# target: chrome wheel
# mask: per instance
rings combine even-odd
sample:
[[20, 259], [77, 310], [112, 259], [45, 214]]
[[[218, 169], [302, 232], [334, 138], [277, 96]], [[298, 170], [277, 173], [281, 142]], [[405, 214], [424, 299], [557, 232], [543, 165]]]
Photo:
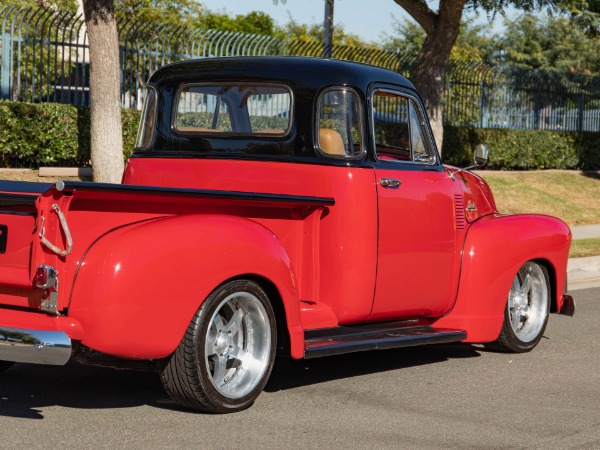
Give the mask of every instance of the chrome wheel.
[[547, 268], [535, 261], [529, 261], [522, 266], [517, 273], [510, 288], [504, 314], [504, 322], [498, 339], [484, 345], [493, 350], [508, 352], [526, 352], [532, 350], [542, 338], [548, 319], [550, 307], [551, 290]]
[[244, 396], [254, 389], [261, 380], [269, 364], [271, 343], [271, 330], [267, 313], [262, 304], [256, 296], [248, 292], [237, 292], [225, 298], [217, 308], [210, 321], [205, 343], [205, 361], [210, 373], [210, 379], [217, 391], [226, 397], [236, 399]]
[[174, 400], [187, 407], [215, 413], [227, 413], [239, 411], [249, 407], [264, 389], [273, 366], [277, 339], [275, 315], [267, 294], [257, 283], [247, 280], [235, 280], [222, 285], [209, 295], [195, 314], [180, 344], [173, 354], [162, 362], [161, 380], [165, 389]]
[[513, 332], [522, 342], [530, 342], [537, 338], [544, 326], [548, 315], [549, 293], [546, 275], [541, 266], [534, 262], [527, 262], [519, 271], [515, 277], [510, 291], [508, 297], [507, 307], [510, 320], [510, 324]]

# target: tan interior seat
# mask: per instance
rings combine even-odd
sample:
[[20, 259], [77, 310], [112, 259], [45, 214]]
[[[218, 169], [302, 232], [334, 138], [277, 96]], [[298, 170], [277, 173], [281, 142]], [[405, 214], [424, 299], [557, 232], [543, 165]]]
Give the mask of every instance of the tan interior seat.
[[320, 134], [319, 138], [320, 146], [321, 150], [327, 154], [331, 155], [340, 156], [346, 156], [345, 147], [341, 135], [336, 131], [332, 129], [326, 128], [320, 128]]

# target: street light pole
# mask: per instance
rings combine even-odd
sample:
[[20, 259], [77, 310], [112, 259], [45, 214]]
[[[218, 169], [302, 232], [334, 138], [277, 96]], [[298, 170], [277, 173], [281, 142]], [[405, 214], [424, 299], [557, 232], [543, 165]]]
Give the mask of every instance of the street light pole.
[[324, 27], [323, 58], [331, 58], [332, 49], [333, 27], [334, 4], [334, 0], [325, 0]]

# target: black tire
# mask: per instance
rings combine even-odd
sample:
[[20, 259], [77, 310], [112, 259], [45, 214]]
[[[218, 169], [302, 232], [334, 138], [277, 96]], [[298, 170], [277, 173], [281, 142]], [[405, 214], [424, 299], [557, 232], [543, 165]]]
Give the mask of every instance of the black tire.
[[190, 323], [186, 333], [175, 352], [162, 362], [161, 381], [168, 394], [176, 401], [186, 407], [212, 413], [230, 413], [243, 410], [251, 406], [264, 388], [272, 370], [276, 351], [276, 323], [273, 309], [265, 292], [256, 282], [245, 280], [234, 280], [216, 289], [203, 303]]
[[14, 365], [14, 362], [6, 361], [0, 361], [0, 373], [1, 373], [5, 371]]
[[550, 310], [551, 290], [548, 272], [546, 267], [534, 261], [530, 261], [523, 265], [515, 277], [513, 284], [509, 292], [504, 314], [504, 320], [500, 335], [497, 340], [484, 345], [491, 350], [512, 353], [522, 353], [531, 351], [539, 342], [542, 338], [547, 324]]

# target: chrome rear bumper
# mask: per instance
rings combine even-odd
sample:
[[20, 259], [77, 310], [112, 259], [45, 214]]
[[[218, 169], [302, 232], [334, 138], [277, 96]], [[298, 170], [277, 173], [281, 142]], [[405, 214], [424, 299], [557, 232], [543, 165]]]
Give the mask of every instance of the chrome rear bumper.
[[59, 331], [53, 331], [33, 330], [16, 328], [0, 327], [0, 361], [7, 361], [40, 364], [55, 365], [63, 365], [67, 363], [71, 356], [71, 340], [66, 333]]

